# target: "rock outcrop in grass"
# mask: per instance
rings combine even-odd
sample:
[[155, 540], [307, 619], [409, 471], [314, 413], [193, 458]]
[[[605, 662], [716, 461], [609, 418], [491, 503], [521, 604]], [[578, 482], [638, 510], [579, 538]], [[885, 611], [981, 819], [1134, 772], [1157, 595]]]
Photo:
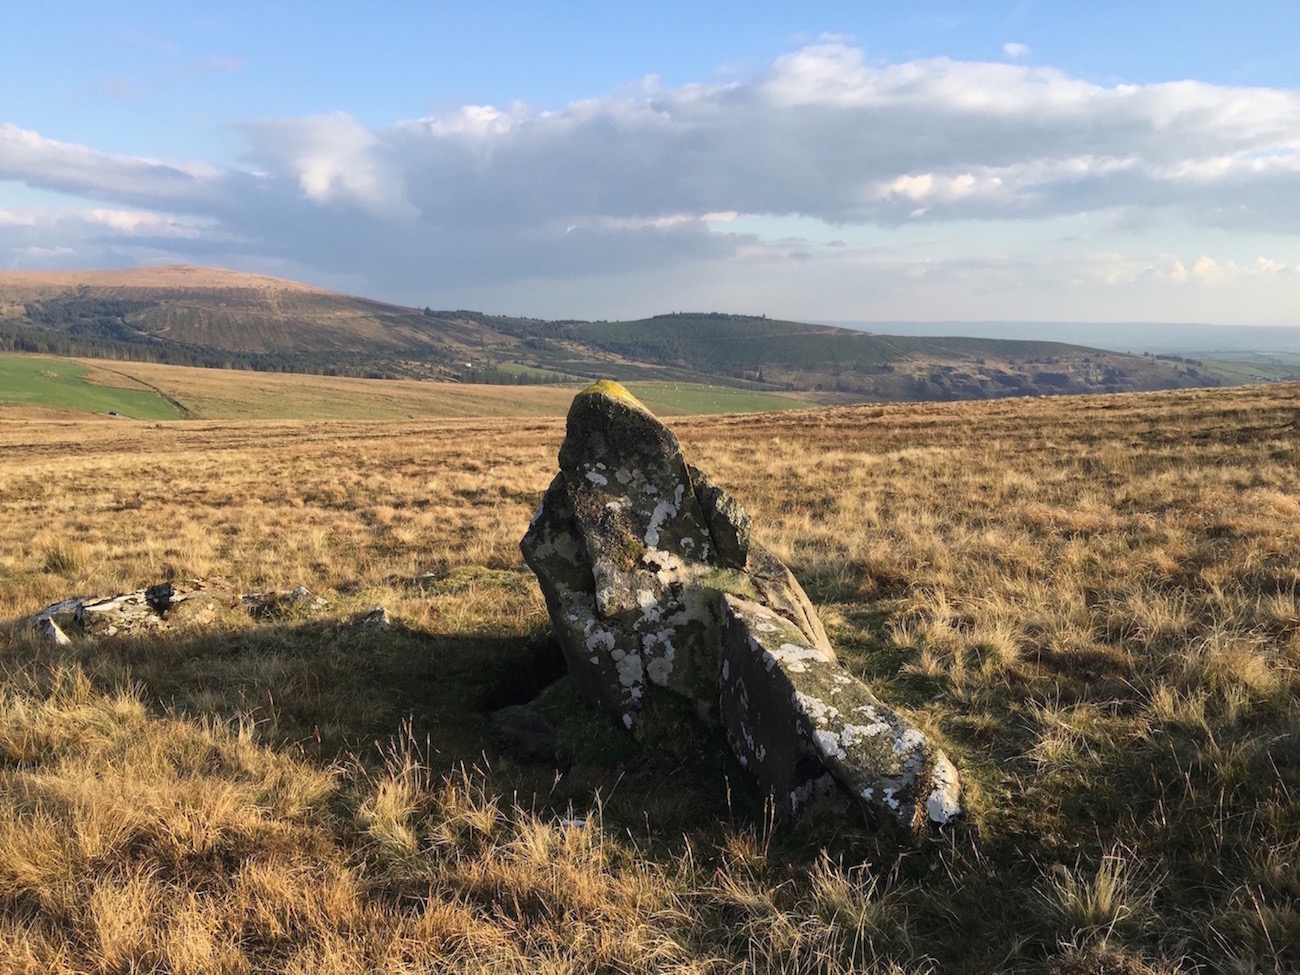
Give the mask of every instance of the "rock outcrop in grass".
[[948, 822], [960, 813], [958, 775], [943, 753], [933, 749], [923, 734], [840, 667], [811, 601], [785, 565], [751, 538], [750, 519], [738, 502], [684, 460], [676, 437], [618, 383], [596, 382], [574, 398], [559, 456], [560, 470], [544, 496], [521, 545], [525, 560], [537, 575], [572, 676], [583, 697], [652, 743], [687, 715], [723, 730], [738, 759], [774, 799], [778, 813], [793, 814], [817, 797], [846, 808], [857, 803], [871, 819], [908, 831]]

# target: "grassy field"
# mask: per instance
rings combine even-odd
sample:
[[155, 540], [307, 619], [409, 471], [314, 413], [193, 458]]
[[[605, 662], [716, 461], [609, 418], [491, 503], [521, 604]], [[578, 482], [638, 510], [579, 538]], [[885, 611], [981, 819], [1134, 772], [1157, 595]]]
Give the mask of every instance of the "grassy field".
[[[391, 380], [371, 380], [95, 360], [52, 359], [0, 354], [0, 404], [103, 413], [113, 409], [121, 416], [143, 419], [180, 418], [234, 420], [395, 420], [436, 417], [563, 416], [578, 386], [501, 386]], [[798, 396], [715, 386], [650, 382], [634, 384], [635, 391], [657, 412], [664, 415], [751, 412], [799, 408], [812, 405]]]
[[[259, 620], [217, 601], [208, 620], [164, 634], [49, 647], [17, 623], [0, 628], [0, 971], [1043, 972], [1056, 973], [1290, 972], [1300, 960], [1300, 386], [1284, 384], [1219, 391], [820, 410], [674, 420], [689, 456], [748, 506], [759, 538], [788, 562], [816, 602], [845, 664], [935, 737], [965, 771], [970, 815], [957, 829], [906, 848], [853, 822], [809, 821], [771, 830], [743, 775], [713, 742], [672, 758], [648, 753], [582, 706], [562, 679], [541, 698], [558, 731], [554, 756], [523, 752], [493, 734], [491, 711], [530, 698], [556, 676], [555, 647], [539, 592], [516, 545], [553, 470], [564, 424], [557, 418], [172, 422], [163, 428], [95, 419], [0, 419], [0, 619], [16, 620], [66, 595], [119, 592], [164, 579], [223, 576], [235, 591], [303, 584], [329, 603]], [[379, 604], [397, 620], [390, 630], [361, 629], [349, 621]]]
[[1300, 373], [1300, 356], [1288, 353], [1244, 355], [1234, 359], [1222, 358], [1204, 359], [1204, 372], [1217, 378], [1227, 384], [1256, 383], [1262, 381], [1295, 380]]
[[627, 383], [627, 388], [655, 413], [664, 416], [687, 414], [701, 415], [710, 414], [779, 411], [814, 405], [795, 394], [783, 394], [733, 388], [729, 387], [679, 383], [634, 383]]
[[115, 412], [120, 416], [146, 420], [173, 419], [183, 416], [181, 410], [154, 391], [142, 388], [116, 388], [87, 381], [88, 366], [71, 360], [10, 355], [0, 355], [0, 404], [102, 413]]

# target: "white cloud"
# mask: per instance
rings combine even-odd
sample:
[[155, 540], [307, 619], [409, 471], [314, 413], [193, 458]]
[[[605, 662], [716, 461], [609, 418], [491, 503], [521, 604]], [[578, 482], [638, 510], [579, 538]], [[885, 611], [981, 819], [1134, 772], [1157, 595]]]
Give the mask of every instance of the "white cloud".
[[[935, 59], [877, 66], [844, 41], [826, 40], [777, 59], [752, 78], [670, 88], [649, 77], [637, 87], [552, 109], [472, 105], [432, 117], [372, 129], [343, 113], [245, 123], [246, 167], [231, 168], [112, 155], [0, 123], [0, 177], [94, 202], [73, 222], [38, 214], [48, 241], [10, 240], [20, 225], [0, 221], [0, 247], [47, 246], [61, 233], [157, 239], [184, 259], [238, 246], [269, 261], [291, 261], [325, 275], [356, 274], [371, 293], [420, 298], [507, 287], [572, 289], [571, 311], [582, 314], [582, 281], [652, 279], [694, 280], [694, 265], [707, 264], [718, 287], [741, 294], [760, 263], [794, 261], [815, 299], [836, 292], [824, 282], [863, 257], [859, 249], [773, 241], [727, 225], [796, 218], [834, 227], [932, 227], [951, 242], [949, 253], [906, 267], [904, 276], [951, 274], [954, 280], [999, 282], [1004, 301], [1014, 300], [999, 266], [969, 259], [989, 253], [980, 227], [1037, 226], [1077, 214], [1108, 214], [1115, 228], [1098, 252], [1146, 252], [1123, 235], [1156, 234], [1171, 223], [1291, 241], [1267, 260], [1294, 264], [1300, 255], [1300, 91], [1233, 88], [1195, 82], [1101, 86], [1048, 67]], [[1075, 249], [1069, 279], [1153, 289], [1218, 279], [1225, 291], [1243, 276], [1226, 270], [1230, 258], [1184, 253], [1160, 259], [1126, 258], [1102, 273]], [[159, 213], [160, 224], [129, 217], [95, 223], [94, 208], [107, 213]], [[1046, 269], [1008, 256], [1007, 266], [1045, 280]], [[1011, 42], [1003, 53], [1019, 59], [1029, 51]]]
[[1008, 42], [1003, 45], [1003, 51], [1007, 57], [1014, 59], [1021, 59], [1027, 57], [1031, 50], [1029, 46], [1022, 42]]
[[353, 205], [381, 217], [412, 217], [416, 211], [405, 197], [404, 178], [400, 165], [387, 158], [374, 133], [342, 112], [298, 119], [270, 120], [246, 124], [244, 128], [252, 144], [250, 159], [261, 167], [295, 176], [302, 195], [316, 203]]

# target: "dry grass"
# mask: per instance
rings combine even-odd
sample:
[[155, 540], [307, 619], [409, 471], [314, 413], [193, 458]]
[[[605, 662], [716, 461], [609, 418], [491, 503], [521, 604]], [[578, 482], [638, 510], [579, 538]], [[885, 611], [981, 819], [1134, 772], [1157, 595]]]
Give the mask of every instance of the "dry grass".
[[[822, 411], [675, 421], [690, 456], [747, 504], [762, 536], [804, 580], [847, 664], [936, 735], [967, 771], [972, 815], [957, 832], [906, 851], [850, 824], [806, 823], [772, 832], [734, 766], [706, 748], [696, 761], [647, 754], [575, 705], [563, 682], [548, 692], [562, 750], [554, 763], [515, 753], [491, 735], [489, 711], [530, 696], [554, 666], [543, 602], [517, 554], [517, 540], [552, 472], [563, 425], [558, 420], [271, 423], [0, 422], [0, 619], [16, 618], [68, 594], [123, 590], [167, 578], [222, 575], [241, 589], [305, 585], [330, 599], [328, 609], [256, 622], [220, 604], [205, 627], [54, 652], [13, 627], [0, 636], [0, 971], [827, 971], [1284, 972], [1300, 966], [1300, 388], [1276, 386], [1243, 390]], [[347, 626], [351, 614], [383, 603], [400, 625], [378, 634]]]
[[100, 385], [156, 391], [184, 409], [188, 417], [211, 420], [267, 420], [307, 418], [325, 420], [394, 420], [504, 416], [545, 417], [563, 416], [575, 390], [551, 386], [503, 386], [403, 380], [377, 380], [226, 369], [210, 369], [172, 365], [81, 359], [78, 363], [88, 367], [87, 381]]

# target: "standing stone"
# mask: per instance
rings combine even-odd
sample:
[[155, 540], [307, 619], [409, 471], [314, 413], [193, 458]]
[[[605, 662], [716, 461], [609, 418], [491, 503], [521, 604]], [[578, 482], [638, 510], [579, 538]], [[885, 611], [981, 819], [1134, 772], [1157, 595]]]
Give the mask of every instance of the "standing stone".
[[538, 576], [570, 670], [582, 694], [634, 729], [648, 702], [647, 690], [660, 687], [689, 702], [702, 718], [716, 723], [720, 619], [715, 587], [708, 586], [717, 551], [674, 435], [617, 383], [596, 383], [576, 397], [568, 415], [566, 437], [560, 452], [561, 470], [546, 493], [521, 546], [525, 560]]
[[640, 735], [670, 723], [684, 706], [705, 724], [724, 729], [737, 756], [776, 801], [779, 812], [797, 813], [816, 792], [851, 796], [872, 818], [912, 831], [925, 822], [945, 823], [959, 812], [957, 774], [941, 752], [932, 752], [924, 736], [840, 667], [811, 601], [785, 565], [752, 539], [750, 518], [736, 500], [684, 460], [676, 436], [619, 384], [602, 380], [579, 393], [570, 408], [559, 468], [520, 545], [525, 561], [537, 575], [575, 686], [585, 698]]

